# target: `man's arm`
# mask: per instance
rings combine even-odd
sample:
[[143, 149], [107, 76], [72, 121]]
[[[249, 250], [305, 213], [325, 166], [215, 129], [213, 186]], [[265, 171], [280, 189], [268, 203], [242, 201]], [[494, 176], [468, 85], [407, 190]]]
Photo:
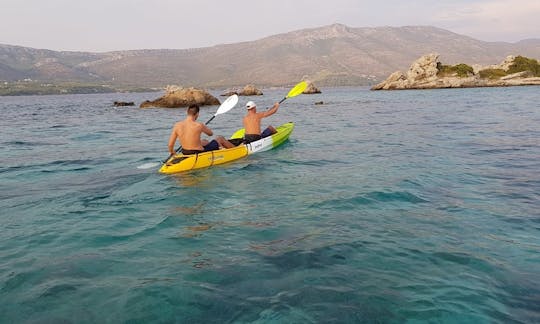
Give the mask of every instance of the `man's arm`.
[[170, 154], [174, 154], [175, 153], [174, 146], [175, 142], [177, 138], [176, 130], [174, 126], [173, 129], [169, 139], [168, 146], [169, 152]]
[[277, 112], [277, 111], [279, 107], [279, 103], [276, 102], [271, 109], [268, 110], [264, 112], [262, 112], [262, 118], [270, 116]]
[[204, 124], [200, 124], [202, 125], [202, 133], [203, 131], [206, 135], [210, 136], [214, 135], [213, 134], [212, 130], [205, 125]]

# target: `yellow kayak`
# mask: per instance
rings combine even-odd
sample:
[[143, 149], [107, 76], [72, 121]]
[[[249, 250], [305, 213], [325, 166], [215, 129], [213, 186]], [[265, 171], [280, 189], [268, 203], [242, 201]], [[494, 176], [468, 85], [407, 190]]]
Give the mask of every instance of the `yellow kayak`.
[[[169, 174], [188, 171], [222, 164], [237, 160], [251, 154], [269, 150], [280, 145], [288, 139], [294, 128], [294, 123], [290, 122], [282, 125], [276, 128], [277, 133], [248, 144], [242, 144], [236, 147], [227, 149], [223, 149], [190, 155], [177, 154], [168, 159], [162, 166], [159, 171], [160, 173]], [[242, 138], [244, 134], [244, 129], [241, 129], [233, 134], [232, 139], [237, 138]]]

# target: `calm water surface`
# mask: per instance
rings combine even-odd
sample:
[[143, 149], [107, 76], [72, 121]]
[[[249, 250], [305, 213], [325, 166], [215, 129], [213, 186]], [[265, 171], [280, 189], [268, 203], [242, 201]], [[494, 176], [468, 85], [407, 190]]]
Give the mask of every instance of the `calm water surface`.
[[[322, 88], [323, 94], [291, 98], [283, 103], [278, 113], [266, 120], [274, 125], [293, 120], [297, 124], [289, 142], [277, 149], [222, 166], [174, 176], [159, 175], [156, 168], [137, 168], [166, 158], [170, 126], [186, 114], [181, 109], [112, 108], [114, 100], [141, 101], [158, 97], [160, 93], [9, 97], [0, 97], [1, 130], [0, 149], [0, 323], [116, 323], [120, 322], [237, 323], [397, 323], [410, 322], [471, 323], [540, 323], [540, 87], [371, 92], [364, 88]], [[259, 107], [267, 107], [284, 96], [288, 89], [266, 91], [264, 97], [241, 98], [239, 106], [210, 123], [216, 134], [230, 135], [239, 127], [246, 100], [255, 100]], [[200, 119], [207, 121], [218, 107], [203, 108]]]

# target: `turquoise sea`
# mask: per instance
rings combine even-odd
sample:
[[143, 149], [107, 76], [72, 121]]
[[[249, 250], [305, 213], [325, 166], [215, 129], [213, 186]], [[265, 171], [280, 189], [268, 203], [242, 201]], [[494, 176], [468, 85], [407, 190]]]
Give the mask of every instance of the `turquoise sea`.
[[[284, 101], [278, 113], [265, 120], [274, 125], [293, 120], [297, 125], [289, 141], [277, 149], [251, 156], [235, 163], [175, 176], [162, 175], [148, 165], [167, 157], [167, 141], [172, 124], [186, 115], [184, 109], [146, 109], [111, 106], [115, 100], [140, 102], [159, 97], [161, 93], [0, 97], [0, 323], [501, 323], [540, 323], [540, 87], [529, 87], [377, 92], [352, 87], [348, 88], [323, 88], [320, 95], [303, 95]], [[240, 126], [246, 100], [255, 100], [259, 107], [269, 107], [290, 89], [272, 89], [257, 97], [241, 97], [238, 107], [215, 118], [209, 126], [218, 134], [230, 135]], [[217, 106], [202, 109], [200, 121], [207, 121], [216, 110]]]

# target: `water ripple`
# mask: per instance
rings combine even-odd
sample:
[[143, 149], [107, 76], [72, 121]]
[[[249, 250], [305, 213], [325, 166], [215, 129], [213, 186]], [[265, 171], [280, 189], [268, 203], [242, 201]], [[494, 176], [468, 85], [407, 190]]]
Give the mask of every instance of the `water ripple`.
[[318, 208], [331, 209], [336, 208], [346, 210], [366, 205], [380, 203], [397, 202], [410, 203], [414, 204], [423, 203], [427, 203], [428, 201], [408, 192], [382, 192], [376, 191], [362, 194], [347, 198], [329, 199], [318, 202], [311, 205], [312, 208]]
[[[319, 97], [326, 105], [314, 107], [312, 96], [298, 96], [288, 101], [269, 122], [295, 121], [296, 127], [289, 141], [282, 147], [229, 164], [170, 177], [136, 167], [166, 157], [169, 127], [181, 117], [175, 109], [111, 109], [111, 103], [118, 99], [140, 102], [160, 96], [154, 93], [56, 96], [3, 97], [0, 105], [3, 133], [0, 172], [0, 315], [5, 323], [77, 322], [206, 322], [391, 323], [418, 322], [443, 323], [535, 323], [539, 321], [540, 181], [539, 110], [530, 103], [540, 102], [538, 87], [465, 89], [394, 92], [372, 92], [365, 88], [325, 88]], [[222, 115], [211, 125], [216, 134], [230, 135], [238, 127], [245, 112], [240, 109]], [[261, 106], [270, 106], [287, 90], [269, 89], [258, 99]], [[201, 109], [201, 119], [209, 118], [215, 109]]]

